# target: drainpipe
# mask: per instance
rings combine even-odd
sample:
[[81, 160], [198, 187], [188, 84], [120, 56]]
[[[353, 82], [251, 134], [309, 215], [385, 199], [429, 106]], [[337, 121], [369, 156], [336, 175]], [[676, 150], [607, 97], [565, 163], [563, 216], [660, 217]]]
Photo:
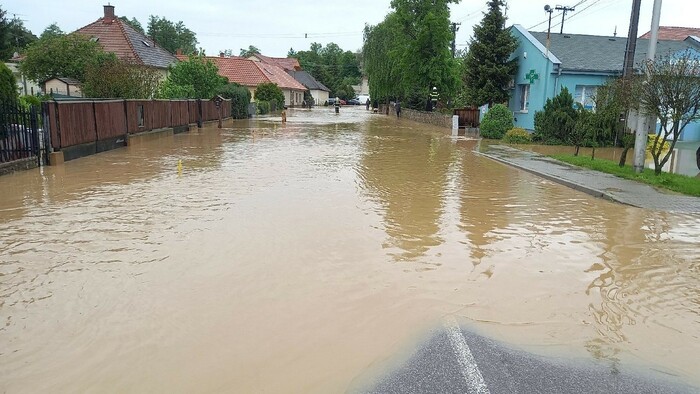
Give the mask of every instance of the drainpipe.
[[559, 81], [562, 73], [562, 69], [560, 64], [558, 67], [557, 75], [555, 78], [554, 95], [555, 97], [558, 93]]

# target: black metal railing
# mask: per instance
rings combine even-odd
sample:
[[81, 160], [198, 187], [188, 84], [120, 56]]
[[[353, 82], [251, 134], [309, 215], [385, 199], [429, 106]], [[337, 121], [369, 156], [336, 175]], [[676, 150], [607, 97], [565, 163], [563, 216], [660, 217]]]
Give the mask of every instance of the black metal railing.
[[34, 106], [26, 106], [14, 101], [2, 101], [0, 104], [0, 163], [6, 163], [18, 160], [33, 158], [38, 158], [40, 166], [45, 156], [42, 153], [42, 147], [44, 140], [42, 131], [39, 127], [41, 111]]

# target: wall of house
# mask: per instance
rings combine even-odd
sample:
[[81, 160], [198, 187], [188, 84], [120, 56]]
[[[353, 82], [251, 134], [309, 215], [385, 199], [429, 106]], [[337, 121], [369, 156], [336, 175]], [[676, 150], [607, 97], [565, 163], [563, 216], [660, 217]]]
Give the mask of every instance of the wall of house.
[[320, 90], [311, 90], [310, 92], [312, 96], [314, 99], [315, 105], [323, 105], [329, 98], [329, 92]]
[[16, 79], [19, 95], [36, 95], [42, 92], [40, 85], [33, 81], [27, 79], [23, 76], [19, 70], [18, 63], [8, 62], [4, 64], [12, 71], [12, 72]]
[[[542, 109], [547, 99], [553, 92], [557, 76], [555, 72], [557, 67], [546, 54], [529, 40], [525, 38], [519, 30], [513, 28], [511, 32], [520, 43], [512, 56], [518, 60], [518, 69], [516, 73], [509, 103], [509, 108], [513, 111], [515, 126], [534, 131], [534, 113]], [[529, 85], [525, 111], [521, 107], [522, 85]], [[539, 77], [531, 83], [526, 76], [532, 69]]]
[[51, 92], [64, 95], [68, 95], [78, 97], [82, 97], [83, 95], [79, 87], [74, 85], [70, 85], [63, 82], [57, 79], [46, 81], [45, 86], [45, 91], [47, 94]]

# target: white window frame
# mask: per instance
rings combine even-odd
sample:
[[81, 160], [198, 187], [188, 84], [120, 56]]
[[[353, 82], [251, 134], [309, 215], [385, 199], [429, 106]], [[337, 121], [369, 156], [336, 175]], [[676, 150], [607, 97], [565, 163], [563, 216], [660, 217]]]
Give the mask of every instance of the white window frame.
[[526, 83], [527, 84], [519, 84], [518, 87], [519, 100], [518, 107], [518, 111], [521, 113], [528, 113], [528, 103], [530, 91], [530, 84]]

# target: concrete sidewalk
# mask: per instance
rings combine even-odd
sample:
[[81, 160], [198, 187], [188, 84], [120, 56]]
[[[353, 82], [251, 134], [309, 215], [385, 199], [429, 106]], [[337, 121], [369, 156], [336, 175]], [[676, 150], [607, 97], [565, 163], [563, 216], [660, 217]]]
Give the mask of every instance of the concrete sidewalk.
[[547, 179], [573, 188], [591, 195], [627, 205], [653, 210], [670, 212], [689, 213], [700, 213], [700, 197], [687, 196], [672, 192], [660, 190], [648, 185], [592, 170], [570, 165], [536, 153], [519, 150], [508, 146], [500, 145], [490, 145], [482, 152], [476, 152], [481, 155], [532, 173]]

